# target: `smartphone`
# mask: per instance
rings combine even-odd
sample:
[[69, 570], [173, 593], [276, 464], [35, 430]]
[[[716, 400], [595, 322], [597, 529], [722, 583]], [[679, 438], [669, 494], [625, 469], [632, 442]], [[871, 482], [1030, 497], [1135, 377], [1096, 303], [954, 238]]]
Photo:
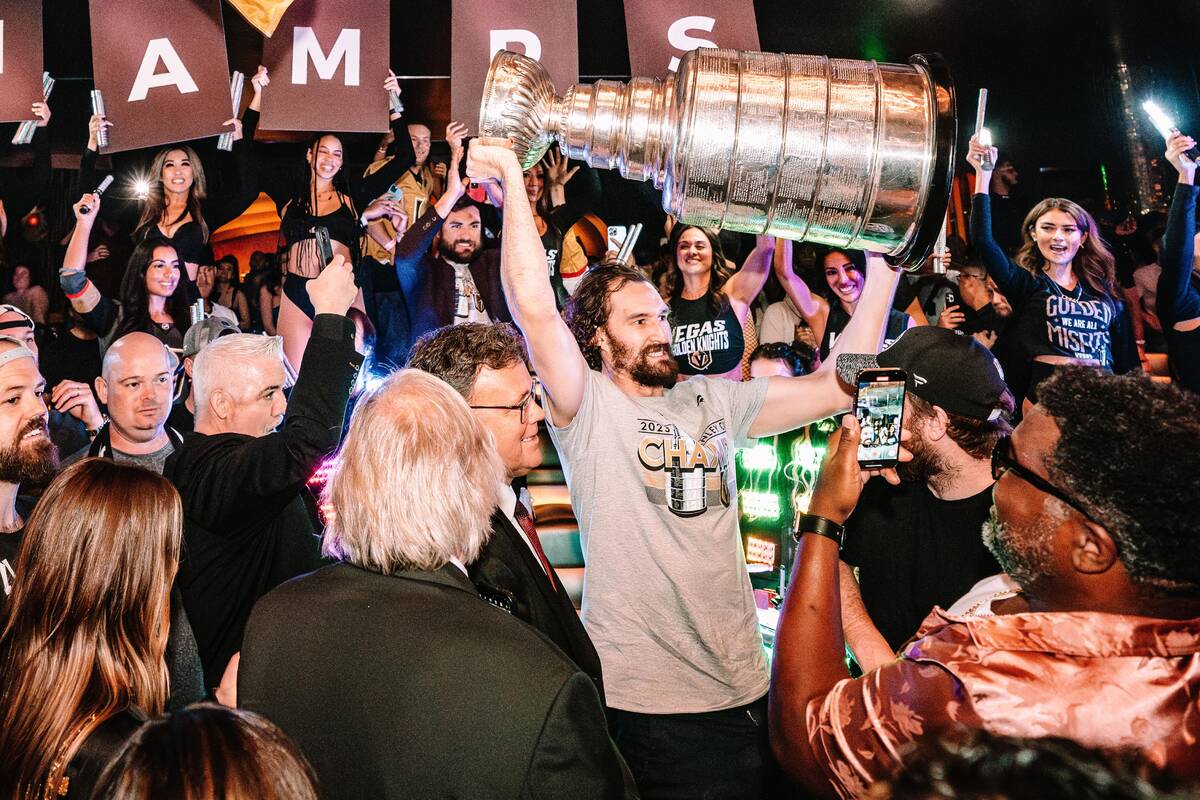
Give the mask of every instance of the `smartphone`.
[[329, 234], [328, 229], [322, 226], [313, 226], [313, 231], [316, 243], [321, 260], [322, 268], [330, 263], [333, 257], [333, 251]]
[[857, 377], [857, 388], [854, 409], [860, 427], [861, 435], [857, 458], [862, 468], [871, 469], [894, 467], [899, 459], [901, 430], [903, 421], [906, 375], [905, 371], [893, 368], [863, 370]]
[[398, 203], [403, 203], [404, 195], [404, 189], [394, 182], [388, 189], [386, 194], [388, 198]]

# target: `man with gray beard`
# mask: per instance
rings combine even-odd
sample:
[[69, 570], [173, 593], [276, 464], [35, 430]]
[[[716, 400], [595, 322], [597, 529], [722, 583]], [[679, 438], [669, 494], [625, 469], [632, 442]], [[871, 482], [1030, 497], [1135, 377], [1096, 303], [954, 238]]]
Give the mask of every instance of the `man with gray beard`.
[[1002, 736], [1067, 738], [1089, 748], [1141, 755], [1149, 772], [1186, 785], [1200, 777], [1200, 719], [1195, 701], [1200, 692], [1200, 555], [1194, 499], [1200, 496], [1200, 399], [1175, 387], [1132, 376], [1116, 377], [1091, 368], [1064, 365], [1039, 387], [1039, 403], [993, 451], [994, 507], [984, 540], [1020, 589], [991, 597], [963, 616], [935, 610], [899, 657], [856, 680], [846, 677], [839, 604], [838, 531], [859, 499], [864, 480], [855, 456], [861, 433], [852, 415], [834, 437], [801, 531], [794, 577], [777, 629], [770, 707], [772, 745], [781, 764], [816, 796], [862, 796], [870, 784], [903, 766], [912, 741], [972, 726]]

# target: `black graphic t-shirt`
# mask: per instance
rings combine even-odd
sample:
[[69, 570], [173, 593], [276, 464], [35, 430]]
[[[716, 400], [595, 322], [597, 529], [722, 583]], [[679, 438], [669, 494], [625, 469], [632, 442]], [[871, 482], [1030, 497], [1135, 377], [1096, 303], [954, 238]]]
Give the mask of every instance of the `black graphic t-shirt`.
[[990, 276], [1010, 302], [1016, 315], [1013, 331], [1020, 351], [1029, 358], [1040, 356], [1059, 356], [1096, 361], [1100, 366], [1118, 373], [1127, 372], [1140, 364], [1127, 311], [1121, 302], [1093, 290], [1081, 281], [1071, 290], [1065, 290], [1044, 273], [1035, 274], [1018, 265], [1007, 256], [991, 235], [990, 201], [987, 195], [977, 194], [972, 201], [971, 234]]
[[687, 375], [724, 375], [739, 366], [745, 346], [743, 330], [735, 312], [728, 306], [713, 319], [708, 299], [703, 297], [693, 300], [678, 298], [671, 301], [672, 323], [672, 352], [678, 362], [681, 373]]

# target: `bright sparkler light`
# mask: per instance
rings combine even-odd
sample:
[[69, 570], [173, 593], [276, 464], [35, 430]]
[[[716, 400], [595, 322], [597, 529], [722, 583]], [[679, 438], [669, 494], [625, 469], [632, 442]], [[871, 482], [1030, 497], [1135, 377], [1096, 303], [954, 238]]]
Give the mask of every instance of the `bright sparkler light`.
[[1144, 109], [1154, 125], [1165, 139], [1170, 137], [1176, 131], [1176, 125], [1172, 118], [1159, 106], [1153, 100], [1147, 100], [1142, 104]]
[[138, 200], [147, 200], [150, 189], [150, 184], [148, 180], [144, 178], [139, 178], [134, 181], [133, 186], [134, 194]]
[[980, 128], [978, 139], [979, 139], [979, 143], [985, 147], [990, 147], [994, 144], [991, 132], [987, 127]]

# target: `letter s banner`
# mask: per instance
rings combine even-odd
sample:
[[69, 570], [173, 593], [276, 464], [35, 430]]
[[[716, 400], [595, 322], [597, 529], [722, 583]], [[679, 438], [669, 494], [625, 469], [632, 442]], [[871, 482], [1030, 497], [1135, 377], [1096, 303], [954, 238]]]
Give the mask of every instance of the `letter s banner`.
[[624, 5], [628, 37], [631, 75], [636, 76], [664, 77], [677, 69], [680, 59], [686, 52], [699, 47], [716, 47], [758, 51], [760, 47], [755, 14], [752, 0], [686, 0], [682, 4], [662, 3], [657, 0], [625, 0]]

